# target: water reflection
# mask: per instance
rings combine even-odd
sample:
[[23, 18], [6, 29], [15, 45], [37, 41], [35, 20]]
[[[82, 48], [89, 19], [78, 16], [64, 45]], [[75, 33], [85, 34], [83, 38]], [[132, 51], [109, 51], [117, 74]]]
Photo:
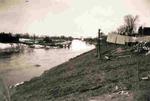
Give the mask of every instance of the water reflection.
[[24, 53], [16, 54], [3, 58], [0, 59], [0, 73], [3, 78], [5, 78], [7, 84], [9, 85], [13, 85], [19, 82], [20, 82], [24, 81], [29, 80], [34, 77], [37, 76], [41, 75], [44, 71], [49, 69], [64, 62], [69, 60], [69, 59], [74, 57], [85, 52], [94, 48], [94, 46], [88, 45], [83, 42], [78, 40], [74, 40], [73, 42], [72, 40], [71, 48], [69, 49], [51, 49], [47, 50], [43, 49], [27, 49]]
[[91, 48], [87, 46], [89, 45], [84, 42], [79, 40], [75, 40], [72, 42], [71, 49], [74, 51], [79, 51], [84, 50], [89, 48]]

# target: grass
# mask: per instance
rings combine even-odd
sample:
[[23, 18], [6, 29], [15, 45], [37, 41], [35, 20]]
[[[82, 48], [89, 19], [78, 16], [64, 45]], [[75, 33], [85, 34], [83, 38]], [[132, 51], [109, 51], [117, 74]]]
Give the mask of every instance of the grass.
[[[120, 91], [127, 91], [133, 93], [133, 97], [135, 101], [148, 101], [150, 100], [145, 100], [144, 98], [148, 99], [149, 98], [148, 94], [149, 94], [150, 85], [150, 81], [139, 81], [138, 78], [140, 78], [144, 75], [146, 76], [150, 73], [149, 68], [150, 64], [149, 62], [150, 56], [146, 56], [142, 54], [137, 54], [133, 53], [130, 49], [130, 47], [121, 46], [119, 45], [106, 44], [101, 47], [101, 51], [103, 59], [102, 60], [98, 60], [96, 56], [96, 50], [93, 50], [70, 60], [70, 61], [62, 64], [50, 70], [46, 71], [39, 77], [33, 78], [32, 80], [28, 81], [12, 90], [12, 97], [11, 95], [12, 101], [89, 101], [90, 98], [109, 94], [113, 94]], [[109, 56], [112, 59], [108, 60], [105, 60], [104, 57], [105, 55]], [[120, 52], [116, 51], [119, 48], [126, 51]], [[138, 77], [137, 73], [137, 67], [139, 67], [139, 77]], [[115, 98], [111, 101], [120, 101], [118, 100], [114, 100]], [[122, 97], [120, 94], [117, 98]], [[117, 85], [118, 89], [115, 89]]]
[[8, 86], [7, 86], [2, 78], [0, 78], [0, 101], [11, 101], [10, 98], [10, 92]]

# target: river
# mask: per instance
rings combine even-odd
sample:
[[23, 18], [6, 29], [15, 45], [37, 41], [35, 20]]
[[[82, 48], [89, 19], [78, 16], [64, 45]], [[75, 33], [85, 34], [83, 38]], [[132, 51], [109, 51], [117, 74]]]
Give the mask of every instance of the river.
[[85, 43], [85, 42], [78, 40], [73, 40], [71, 45], [70, 49], [51, 49], [47, 50], [43, 49], [30, 49], [32, 48], [26, 49], [23, 53], [19, 53], [2, 57], [0, 57], [0, 74], [2, 78], [4, 78], [5, 83], [9, 86], [14, 85], [21, 82], [30, 80], [31, 78], [39, 76], [46, 70], [53, 68], [53, 67], [63, 63], [67, 61], [72, 58], [77, 56], [94, 48], [94, 46]]

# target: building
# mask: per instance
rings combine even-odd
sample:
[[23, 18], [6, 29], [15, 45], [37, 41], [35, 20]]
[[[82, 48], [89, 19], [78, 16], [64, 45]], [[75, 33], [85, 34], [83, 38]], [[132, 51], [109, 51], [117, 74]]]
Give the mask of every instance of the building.
[[121, 44], [123, 45], [131, 43], [144, 42], [150, 42], [150, 27], [139, 27], [138, 34], [135, 36], [136, 35], [132, 36], [120, 35], [116, 33], [109, 33], [107, 37], [107, 41], [108, 43]]
[[150, 36], [150, 27], [141, 27], [143, 26], [139, 27], [138, 33], [143, 36]]
[[136, 43], [137, 42], [137, 38], [136, 37], [121, 35], [113, 33], [109, 33], [111, 34], [108, 34], [107, 39], [108, 44], [109, 43], [120, 44], [124, 45], [130, 43]]

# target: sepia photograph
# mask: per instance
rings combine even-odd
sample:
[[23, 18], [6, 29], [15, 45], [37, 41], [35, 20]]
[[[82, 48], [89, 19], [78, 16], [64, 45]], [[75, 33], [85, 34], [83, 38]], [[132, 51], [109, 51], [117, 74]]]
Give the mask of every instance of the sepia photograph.
[[150, 101], [150, 0], [0, 0], [0, 101]]

